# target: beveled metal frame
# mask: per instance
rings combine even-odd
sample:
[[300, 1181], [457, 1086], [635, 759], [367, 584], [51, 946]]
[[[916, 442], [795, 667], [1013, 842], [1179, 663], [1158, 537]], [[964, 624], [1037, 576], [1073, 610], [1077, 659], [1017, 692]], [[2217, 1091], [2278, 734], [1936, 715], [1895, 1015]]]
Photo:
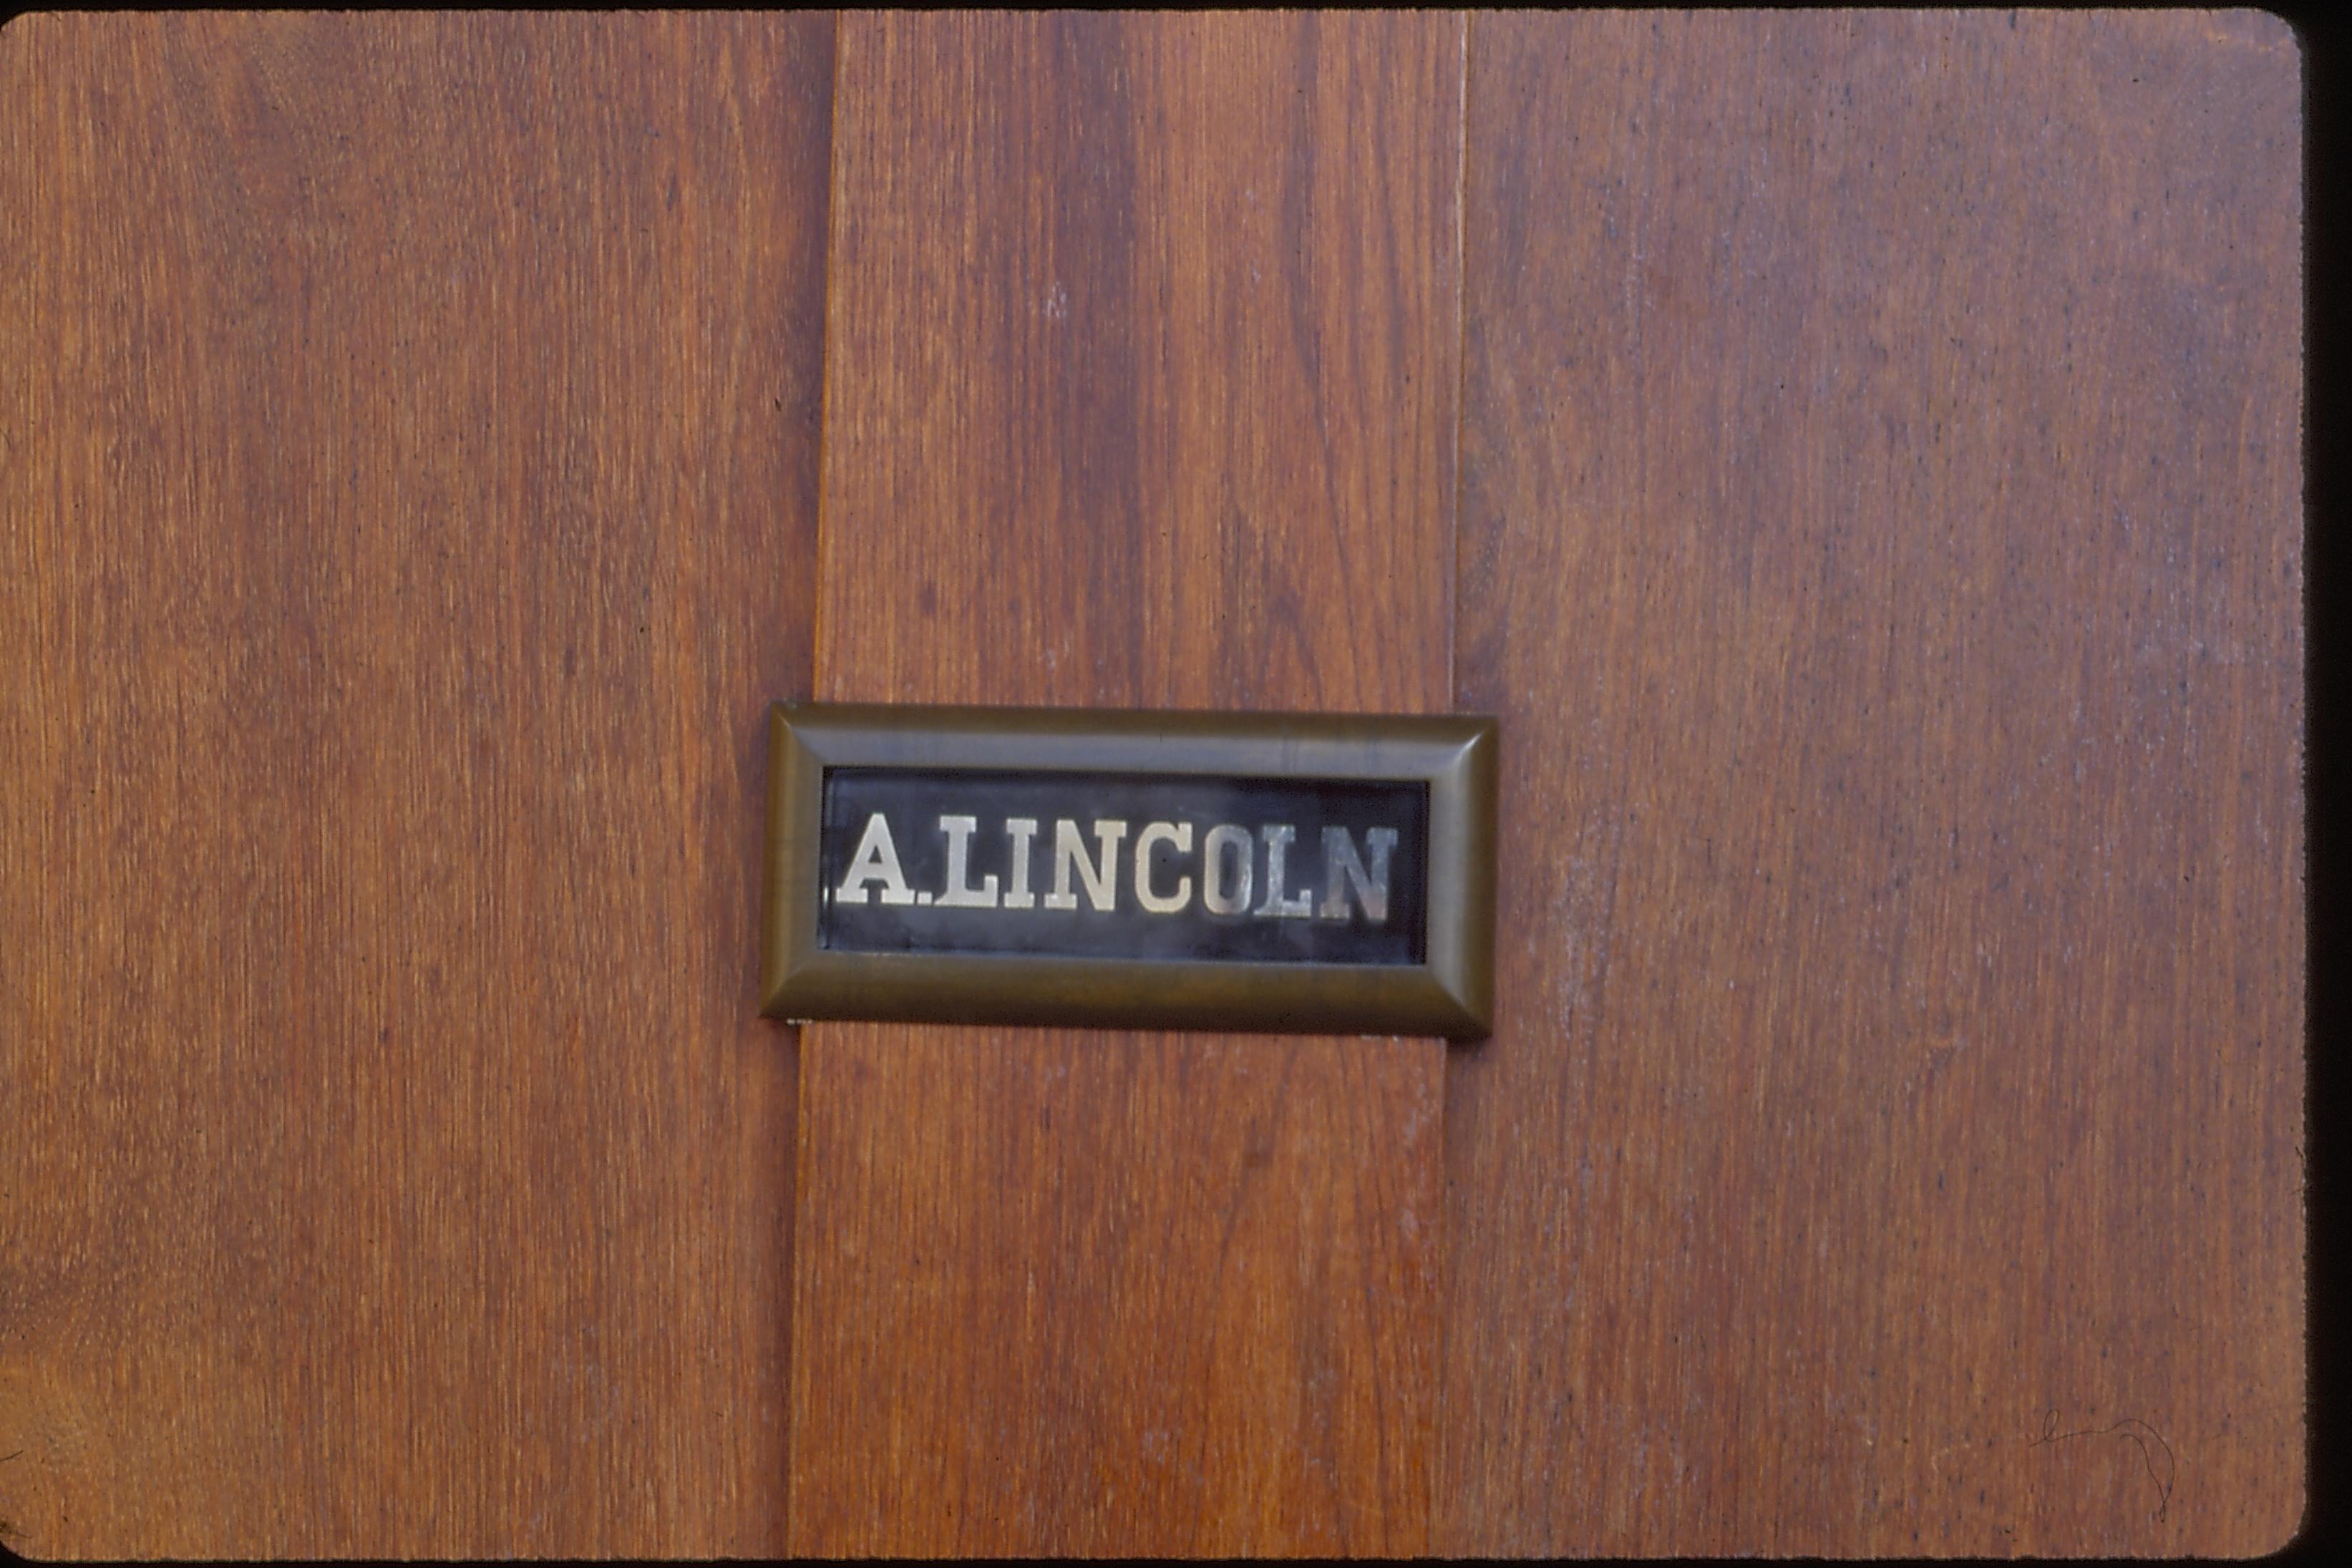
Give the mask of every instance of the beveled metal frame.
[[[855, 1019], [1284, 1032], [1435, 1035], [1464, 1041], [1487, 1036], [1492, 1019], [1497, 727], [1491, 716], [1311, 715], [783, 703], [772, 706], [762, 946], [761, 1013], [788, 1020]], [[818, 854], [824, 770], [837, 767], [1143, 773], [1149, 775], [1425, 782], [1428, 795], [1424, 961], [1410, 966], [1009, 955], [842, 952], [818, 947]]]

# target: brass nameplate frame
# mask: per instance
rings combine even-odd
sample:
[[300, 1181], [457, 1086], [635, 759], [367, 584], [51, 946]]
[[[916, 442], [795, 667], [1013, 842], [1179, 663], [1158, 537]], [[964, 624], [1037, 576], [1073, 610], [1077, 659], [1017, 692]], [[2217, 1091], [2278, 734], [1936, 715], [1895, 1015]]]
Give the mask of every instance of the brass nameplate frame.
[[1496, 730], [1490, 717], [1259, 715], [798, 703], [772, 709], [761, 1011], [774, 1017], [1484, 1038], [1491, 1023]]

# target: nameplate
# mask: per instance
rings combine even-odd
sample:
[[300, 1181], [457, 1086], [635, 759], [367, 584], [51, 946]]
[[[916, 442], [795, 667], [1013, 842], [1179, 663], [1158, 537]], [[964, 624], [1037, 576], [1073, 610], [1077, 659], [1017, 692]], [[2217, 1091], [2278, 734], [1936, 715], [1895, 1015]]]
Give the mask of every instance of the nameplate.
[[848, 1019], [1483, 1037], [1491, 1013], [1495, 725], [1482, 717], [1263, 715], [791, 704], [773, 709], [762, 1010], [789, 1019]]

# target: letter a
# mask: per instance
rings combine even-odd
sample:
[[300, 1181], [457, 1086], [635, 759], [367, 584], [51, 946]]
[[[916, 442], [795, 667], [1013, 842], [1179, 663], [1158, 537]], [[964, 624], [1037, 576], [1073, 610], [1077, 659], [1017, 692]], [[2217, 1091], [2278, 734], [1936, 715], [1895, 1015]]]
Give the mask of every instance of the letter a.
[[880, 903], [889, 905], [910, 905], [916, 902], [915, 893], [908, 886], [887, 821], [881, 812], [872, 813], [847, 872], [835, 894], [837, 902], [860, 905], [869, 902], [866, 883], [881, 882]]

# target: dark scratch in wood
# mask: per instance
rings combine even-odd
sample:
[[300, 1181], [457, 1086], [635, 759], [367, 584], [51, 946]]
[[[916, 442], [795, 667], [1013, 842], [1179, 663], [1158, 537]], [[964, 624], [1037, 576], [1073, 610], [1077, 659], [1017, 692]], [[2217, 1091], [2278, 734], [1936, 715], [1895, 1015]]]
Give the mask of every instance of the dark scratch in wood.
[[[2060, 1412], [2054, 1407], [2046, 1410], [2041, 1436], [2028, 1441], [2028, 1448], [2085, 1437], [2120, 1436], [2137, 1444], [2147, 1470], [2158, 1489], [2158, 1505], [2151, 1517], [2158, 1522], [2166, 1518], [2178, 1465], [2168, 1444], [2152, 1426], [2137, 1418], [2126, 1418], [2102, 1428], [2057, 1431]], [[2156, 1462], [2156, 1451], [2160, 1451], [2165, 1464], [2160, 1474]]]

